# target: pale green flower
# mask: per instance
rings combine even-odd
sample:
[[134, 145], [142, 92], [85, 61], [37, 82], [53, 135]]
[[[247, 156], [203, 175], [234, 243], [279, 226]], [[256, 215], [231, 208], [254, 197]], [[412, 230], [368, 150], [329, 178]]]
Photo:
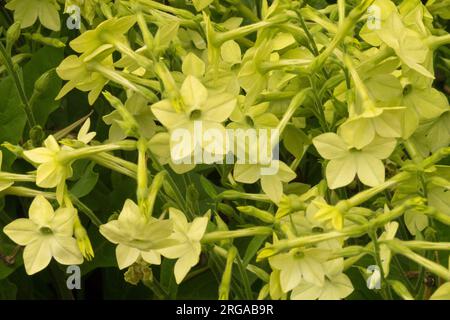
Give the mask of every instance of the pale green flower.
[[360, 149], [357, 149], [349, 145], [338, 135], [334, 133], [325, 133], [314, 138], [313, 143], [320, 155], [324, 158], [330, 160], [326, 168], [326, 176], [329, 187], [332, 189], [343, 187], [351, 183], [357, 175], [361, 182], [372, 187], [376, 186], [384, 182], [385, 178], [385, 169], [382, 160], [388, 158], [394, 150], [396, 146], [396, 140], [393, 138], [387, 138], [375, 137], [370, 144]]
[[174, 208], [169, 208], [170, 218], [174, 223], [174, 232], [171, 238], [178, 242], [180, 244], [160, 250], [161, 254], [166, 257], [172, 259], [178, 259], [175, 265], [174, 271], [176, 282], [180, 284], [191, 268], [199, 262], [199, 258], [201, 251], [201, 244], [200, 242], [206, 230], [208, 219], [207, 217], [196, 217], [190, 224], [187, 220], [183, 212]]
[[233, 122], [228, 125], [227, 128], [240, 129], [248, 129], [252, 128], [256, 129], [263, 128], [274, 128], [278, 125], [279, 121], [277, 117], [273, 114], [268, 111], [270, 104], [266, 102], [251, 106], [245, 106], [243, 96], [239, 96], [238, 101], [238, 105], [230, 116], [230, 118]]
[[[324, 280], [322, 283], [314, 282], [303, 281], [296, 287], [292, 291], [290, 298], [292, 300], [313, 300], [317, 299], [322, 300], [337, 300], [344, 299], [353, 292], [354, 288], [348, 276], [343, 273], [344, 265], [344, 258], [339, 258], [323, 262], [321, 265], [324, 275]], [[318, 247], [324, 250], [330, 250], [342, 248], [342, 242], [335, 240], [332, 240], [319, 243]]]
[[74, 220], [76, 212], [73, 208], [60, 208], [55, 212], [49, 202], [43, 196], [37, 196], [33, 201], [29, 209], [29, 219], [22, 218], [14, 221], [7, 225], [3, 230], [6, 235], [19, 245], [25, 246], [23, 256], [26, 272], [30, 275], [37, 273], [46, 267], [50, 262], [53, 256], [57, 262], [66, 265], [82, 264], [83, 258], [73, 234]]
[[100, 226], [100, 233], [111, 242], [118, 245], [116, 248], [116, 256], [119, 268], [122, 269], [127, 267], [137, 261], [140, 257], [145, 261], [151, 264], [160, 264], [160, 255], [157, 250], [176, 244], [177, 242], [168, 238], [172, 235], [173, 227], [173, 223], [169, 220], [159, 220], [152, 217], [146, 217], [132, 200], [127, 199], [121, 212], [117, 220], [113, 220], [105, 224]]
[[[104, 77], [101, 73], [93, 71], [88, 67], [88, 63], [84, 61], [85, 55], [78, 56], [72, 55], [65, 58], [56, 69], [56, 71], [59, 77], [64, 80], [68, 80], [68, 82], [63, 86], [55, 99], [57, 100], [62, 98], [69, 92], [75, 88], [85, 92], [89, 92], [88, 99], [89, 104], [92, 105], [98, 98], [103, 88], [109, 81], [108, 79]], [[103, 67], [112, 70], [114, 70], [112, 56], [110, 55], [97, 62]]]
[[133, 16], [128, 16], [120, 18], [113, 17], [101, 23], [93, 30], [86, 31], [78, 37], [70, 42], [72, 49], [79, 53], [92, 53], [102, 47], [107, 48], [111, 47], [112, 42], [118, 42], [127, 43], [127, 38], [123, 35], [136, 23], [136, 18]]
[[[283, 193], [283, 182], [286, 183], [296, 178], [296, 173], [283, 162], [278, 160], [272, 160], [269, 164], [265, 165], [261, 164], [244, 164], [236, 163], [234, 169], [234, 179], [239, 182], [249, 184], [255, 183], [259, 180], [261, 180], [261, 185], [262, 189], [274, 203], [280, 203]], [[264, 170], [272, 170], [268, 168], [274, 168], [275, 172], [272, 174], [264, 174]]]
[[21, 21], [21, 27], [26, 28], [32, 26], [36, 21], [39, 18], [40, 23], [45, 27], [51, 30], [56, 31], [60, 31], [60, 19], [58, 11], [59, 6], [56, 0], [11, 0], [4, 6], [10, 10], [14, 10], [14, 21]]
[[[180, 93], [184, 107], [182, 111], [177, 111], [171, 103], [169, 99], [162, 100], [152, 105], [152, 111], [155, 116], [168, 130], [171, 135], [170, 143], [171, 155], [174, 161], [179, 162], [190, 158], [194, 153], [204, 149], [212, 154], [225, 154], [224, 143], [221, 143], [218, 151], [215, 143], [209, 144], [204, 140], [202, 135], [198, 136], [195, 132], [197, 127], [201, 124], [202, 132], [212, 132], [217, 133], [222, 137], [221, 141], [225, 141], [226, 135], [225, 129], [222, 123], [229, 117], [236, 105], [236, 98], [232, 95], [228, 93], [223, 93], [212, 96], [209, 96], [208, 91], [202, 83], [194, 76], [188, 75], [181, 86]], [[190, 135], [192, 139], [186, 142], [190, 145], [181, 144], [176, 138], [181, 134], [185, 137]], [[172, 135], [175, 131], [179, 134]]]
[[270, 265], [273, 269], [280, 270], [280, 281], [282, 292], [288, 292], [298, 286], [302, 281], [305, 282], [314, 284], [317, 286], [323, 286], [325, 279], [325, 272], [322, 264], [326, 261], [328, 253], [324, 250], [316, 248], [308, 248], [304, 249], [294, 249], [287, 253], [283, 253], [269, 258]]
[[92, 139], [96, 136], [96, 132], [89, 132], [89, 131], [91, 124], [90, 118], [88, 118], [84, 123], [80, 129], [77, 136], [77, 140], [82, 142], [85, 144], [87, 144], [92, 141]]
[[70, 162], [61, 161], [62, 157], [61, 156], [67, 151], [61, 148], [55, 138], [51, 134], [44, 142], [44, 147], [41, 147], [26, 151], [23, 153], [27, 158], [33, 162], [39, 165], [37, 169], [36, 180], [37, 185], [44, 188], [51, 188], [56, 187], [63, 183], [67, 178], [71, 177], [73, 173]]
[[[142, 137], [149, 139], [154, 136], [156, 127], [151, 109], [148, 104], [148, 100], [138, 93], [133, 93], [127, 100], [124, 106], [134, 118], [138, 124], [138, 128]], [[123, 122], [123, 118], [117, 110], [114, 110], [113, 112], [103, 117], [104, 122], [109, 125], [110, 125], [109, 136], [110, 141], [119, 141], [124, 139], [128, 136], [123, 128], [122, 130], [121, 123]]]

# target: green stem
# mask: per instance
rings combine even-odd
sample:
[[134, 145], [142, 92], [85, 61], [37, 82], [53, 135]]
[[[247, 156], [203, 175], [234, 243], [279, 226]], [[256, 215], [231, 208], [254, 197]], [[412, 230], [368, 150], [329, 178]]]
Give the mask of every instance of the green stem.
[[232, 270], [233, 264], [237, 254], [237, 249], [233, 246], [228, 250], [225, 267], [222, 277], [221, 283], [219, 287], [219, 300], [229, 300], [230, 286], [232, 274]]
[[450, 280], [450, 271], [446, 268], [414, 252], [407, 247], [403, 245], [403, 243], [399, 240], [390, 240], [387, 244], [390, 249], [395, 252], [404, 256], [422, 266], [426, 269], [449, 282]]
[[447, 35], [439, 36], [431, 36], [431, 37], [427, 39], [427, 42], [430, 47], [430, 48], [434, 50], [442, 46], [450, 44], [450, 34], [445, 34]]
[[328, 58], [347, 35], [353, 28], [361, 16], [363, 16], [367, 10], [367, 9], [375, 0], [364, 0], [359, 3], [349, 14], [339, 28], [337, 33], [331, 42], [326, 48], [311, 64], [308, 71], [312, 74], [318, 71]]
[[342, 231], [333, 231], [321, 234], [304, 236], [293, 239], [283, 239], [261, 250], [258, 259], [262, 259], [267, 258], [276, 254], [279, 252], [320, 242], [328, 240], [350, 237], [357, 237], [362, 235], [375, 228], [384, 226], [386, 223], [395, 219], [402, 215], [404, 211], [410, 208], [421, 204], [421, 200], [415, 198], [406, 201], [401, 205], [388, 212], [381, 214], [364, 225], [355, 225], [344, 228]]
[[201, 243], [207, 243], [220, 241], [230, 239], [242, 237], [248, 237], [266, 235], [266, 236], [272, 234], [273, 231], [272, 228], [266, 227], [251, 227], [243, 229], [230, 231], [217, 231], [205, 234], [202, 239]]
[[135, 164], [114, 156], [107, 153], [100, 153], [89, 156], [89, 159], [93, 160], [98, 164], [102, 166], [127, 176], [133, 179], [137, 179], [137, 165]]
[[95, 226], [99, 228], [103, 223], [100, 220], [95, 214], [92, 210], [83, 203], [76, 197], [74, 195], [70, 194], [70, 198], [73, 202], [80, 210], [82, 212], [90, 219]]
[[375, 261], [380, 271], [381, 278], [384, 295], [386, 296], [388, 300], [392, 300], [393, 299], [392, 294], [389, 283], [386, 280], [386, 278], [383, 267], [380, 252], [380, 248], [376, 233], [375, 230], [377, 229], [372, 229], [374, 230], [370, 230], [369, 235], [371, 238], [373, 244]]
[[147, 287], [152, 290], [152, 292], [156, 295], [159, 300], [169, 300], [170, 298], [169, 294], [164, 289], [157, 280], [153, 279], [151, 280], [142, 280], [142, 283]]

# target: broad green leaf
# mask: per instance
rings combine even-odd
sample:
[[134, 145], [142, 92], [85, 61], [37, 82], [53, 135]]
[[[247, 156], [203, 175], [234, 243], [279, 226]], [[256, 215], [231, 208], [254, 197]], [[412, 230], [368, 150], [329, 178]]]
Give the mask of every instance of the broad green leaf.
[[283, 143], [287, 150], [293, 155], [297, 158], [300, 158], [303, 153], [304, 143], [307, 141], [304, 141], [304, 136], [301, 132], [300, 129], [298, 129], [293, 126], [287, 126], [284, 132], [283, 133]]
[[[20, 100], [14, 83], [11, 78], [8, 77], [0, 80], [0, 96], [3, 97], [0, 102], [0, 142], [5, 142], [6, 141], [13, 144], [17, 144], [21, 140], [23, 131], [26, 123], [26, 117], [22, 107], [21, 106], [22, 104]], [[12, 155], [8, 152], [4, 152], [4, 167], [8, 168], [13, 159]]]
[[85, 171], [79, 180], [74, 184], [70, 190], [71, 193], [78, 198], [81, 198], [89, 194], [95, 187], [99, 178], [99, 174], [93, 170], [95, 163], [92, 162], [86, 169]]
[[[44, 47], [36, 52], [32, 57], [28, 63], [24, 66], [23, 71], [26, 76], [24, 79], [25, 85], [25, 89], [29, 98], [33, 93], [35, 82], [41, 75], [49, 70], [58, 66], [63, 59], [64, 50], [50, 47]], [[33, 112], [38, 123], [43, 127], [46, 123], [48, 116], [60, 106], [60, 101], [54, 101], [61, 87], [62, 82], [55, 72], [51, 72], [48, 79], [45, 87], [35, 102], [33, 108]]]

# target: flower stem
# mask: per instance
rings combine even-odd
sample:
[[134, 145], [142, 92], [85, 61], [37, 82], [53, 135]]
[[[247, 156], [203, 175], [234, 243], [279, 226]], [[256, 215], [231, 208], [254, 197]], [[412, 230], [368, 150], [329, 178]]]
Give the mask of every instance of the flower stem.
[[266, 227], [252, 227], [238, 230], [228, 231], [217, 231], [206, 234], [202, 239], [202, 243], [206, 243], [213, 242], [230, 239], [234, 238], [245, 237], [257, 236], [264, 235], [269, 235], [273, 232], [272, 228]]

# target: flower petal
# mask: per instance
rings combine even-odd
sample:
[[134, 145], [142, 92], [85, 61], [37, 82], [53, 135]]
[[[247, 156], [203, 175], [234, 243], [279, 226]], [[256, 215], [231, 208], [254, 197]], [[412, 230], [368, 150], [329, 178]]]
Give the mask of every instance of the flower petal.
[[22, 218], [13, 221], [4, 227], [3, 232], [13, 241], [19, 245], [23, 246], [27, 245], [37, 239], [40, 235], [38, 227], [34, 222], [29, 219]]
[[39, 195], [33, 201], [30, 206], [29, 211], [29, 218], [39, 226], [49, 226], [54, 217], [54, 211], [52, 206], [49, 201], [44, 198], [43, 196]]
[[35, 241], [27, 245], [24, 250], [23, 254], [23, 258], [26, 271], [28, 275], [32, 275], [42, 270], [47, 267], [50, 262], [52, 257], [50, 245], [48, 239], [43, 239], [43, 238]]
[[71, 237], [61, 236], [53, 236], [50, 242], [52, 254], [56, 261], [64, 265], [69, 265], [80, 264], [83, 262], [83, 258], [75, 239]]
[[123, 269], [130, 266], [131, 265], [136, 262], [136, 261], [139, 257], [140, 253], [140, 250], [127, 246], [128, 245], [119, 244], [116, 248], [116, 257], [119, 268], [119, 269]]

